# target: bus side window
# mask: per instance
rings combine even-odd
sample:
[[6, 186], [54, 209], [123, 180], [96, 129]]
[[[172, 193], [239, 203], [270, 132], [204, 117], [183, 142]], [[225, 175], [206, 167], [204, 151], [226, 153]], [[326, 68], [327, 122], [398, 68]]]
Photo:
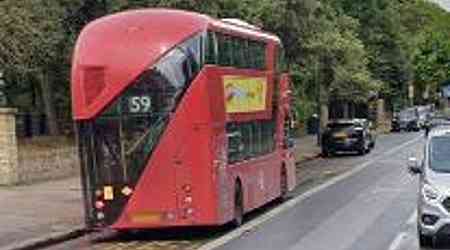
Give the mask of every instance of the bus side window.
[[233, 40], [234, 46], [233, 50], [234, 60], [234, 66], [238, 68], [247, 68], [246, 59], [244, 52], [245, 52], [245, 44], [244, 39], [238, 38], [234, 38]]
[[230, 163], [238, 162], [242, 160], [244, 156], [243, 153], [245, 145], [244, 146], [241, 130], [240, 132], [240, 127], [234, 124], [227, 125], [228, 148], [228, 159]]
[[217, 39], [216, 34], [213, 32], [208, 32], [207, 35], [206, 39], [206, 43], [205, 58], [206, 64], [218, 64], [218, 56]]
[[233, 45], [232, 40], [230, 36], [220, 34], [219, 36], [218, 34], [219, 54], [219, 64], [223, 66], [232, 66], [233, 64]]

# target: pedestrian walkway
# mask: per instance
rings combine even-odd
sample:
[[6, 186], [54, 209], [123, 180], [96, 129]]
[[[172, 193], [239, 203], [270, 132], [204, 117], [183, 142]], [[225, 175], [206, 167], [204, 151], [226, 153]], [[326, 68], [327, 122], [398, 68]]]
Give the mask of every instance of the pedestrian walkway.
[[58, 234], [65, 234], [82, 228], [83, 224], [83, 210], [79, 176], [67, 179], [30, 185], [13, 187], [0, 187], [0, 250], [17, 248], [27, 242], [31, 243], [44, 240], [49, 237], [57, 237]]
[[308, 160], [310, 160], [316, 158], [320, 155], [321, 151], [321, 150], [317, 143], [317, 136], [313, 135], [307, 135], [309, 136], [304, 136], [297, 139], [296, 140], [296, 145], [295, 149], [296, 161], [298, 162], [302, 162]]

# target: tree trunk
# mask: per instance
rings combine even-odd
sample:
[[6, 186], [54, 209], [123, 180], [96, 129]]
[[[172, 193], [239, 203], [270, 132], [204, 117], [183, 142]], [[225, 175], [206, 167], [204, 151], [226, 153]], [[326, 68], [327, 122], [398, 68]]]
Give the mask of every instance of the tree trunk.
[[319, 127], [320, 135], [319, 144], [321, 144], [321, 136], [325, 130], [328, 123], [329, 115], [328, 102], [329, 104], [328, 97], [328, 92], [326, 86], [323, 86], [323, 84], [319, 84], [319, 107], [320, 105], [319, 123], [320, 129]]
[[328, 103], [326, 102], [321, 102], [320, 107], [321, 114], [320, 115], [320, 128], [322, 132], [325, 131], [326, 128], [329, 120], [329, 112]]
[[56, 117], [55, 108], [51, 83], [49, 76], [47, 72], [43, 72], [42, 76], [40, 80], [41, 91], [42, 99], [44, 106], [44, 111], [47, 123], [49, 135], [58, 135], [59, 133], [59, 128]]

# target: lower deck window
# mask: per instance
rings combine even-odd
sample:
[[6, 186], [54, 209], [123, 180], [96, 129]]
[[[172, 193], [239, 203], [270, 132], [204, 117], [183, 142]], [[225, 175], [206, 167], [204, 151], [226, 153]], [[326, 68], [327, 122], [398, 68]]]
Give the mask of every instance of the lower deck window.
[[229, 163], [234, 163], [246, 160], [270, 153], [275, 150], [275, 121], [271, 120], [256, 120], [258, 121], [243, 122], [239, 123], [237, 122], [227, 123], [228, 147], [228, 159]]

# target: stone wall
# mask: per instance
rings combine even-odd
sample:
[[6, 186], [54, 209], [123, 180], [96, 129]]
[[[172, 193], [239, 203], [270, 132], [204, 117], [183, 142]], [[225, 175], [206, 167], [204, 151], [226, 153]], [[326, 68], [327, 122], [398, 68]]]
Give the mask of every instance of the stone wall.
[[30, 183], [73, 176], [77, 176], [79, 173], [79, 167], [77, 149], [76, 147], [64, 146], [58, 148], [50, 148], [43, 150], [22, 150], [19, 146], [18, 167], [18, 183], [22, 184], [25, 183]]
[[7, 108], [0, 108], [0, 185], [10, 185], [18, 183], [18, 173], [17, 169], [18, 165], [18, 153], [16, 132], [15, 125], [15, 116], [18, 110]]
[[24, 184], [53, 179], [75, 176], [79, 175], [79, 163], [77, 149], [73, 142], [65, 140], [63, 144], [55, 138], [51, 138], [35, 137], [24, 142], [22, 139], [18, 142], [16, 131], [16, 117], [17, 109], [0, 108], [0, 185], [9, 185]]

